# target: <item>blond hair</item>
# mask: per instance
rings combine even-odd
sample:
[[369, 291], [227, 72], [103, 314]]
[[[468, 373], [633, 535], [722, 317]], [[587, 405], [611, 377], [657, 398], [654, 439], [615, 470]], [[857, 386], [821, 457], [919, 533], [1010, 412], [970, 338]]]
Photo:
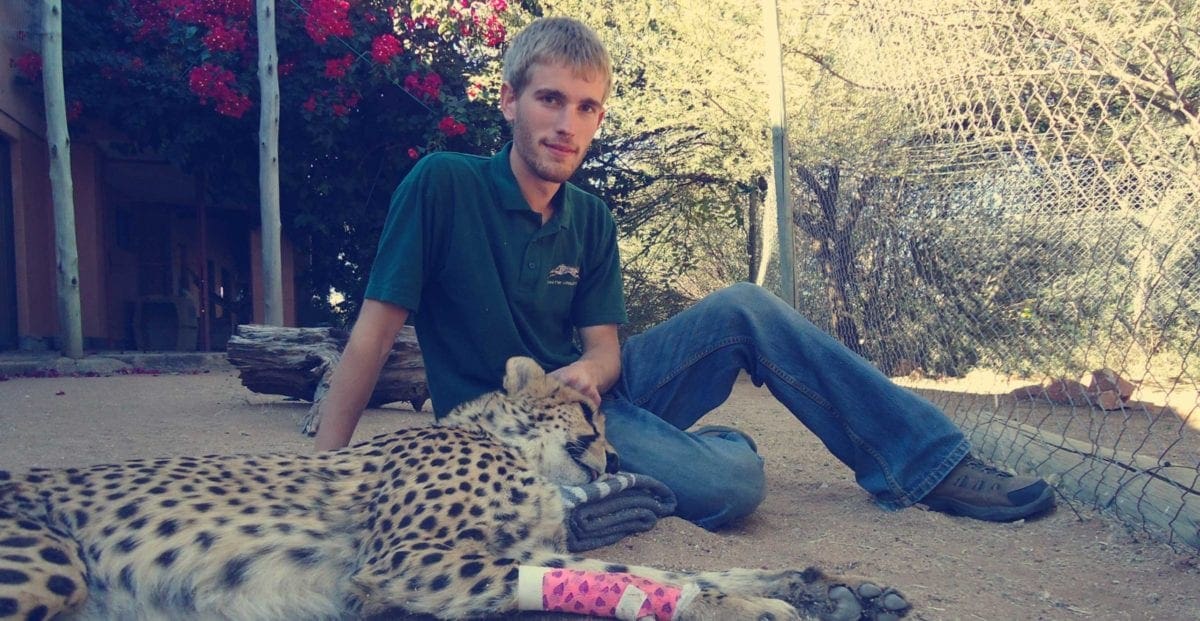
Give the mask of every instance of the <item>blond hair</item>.
[[605, 81], [605, 100], [612, 90], [613, 78], [611, 58], [595, 31], [580, 21], [565, 17], [547, 17], [537, 19], [514, 37], [504, 57], [503, 79], [519, 96], [528, 83], [530, 70], [534, 64], [564, 64], [579, 73], [598, 75]]

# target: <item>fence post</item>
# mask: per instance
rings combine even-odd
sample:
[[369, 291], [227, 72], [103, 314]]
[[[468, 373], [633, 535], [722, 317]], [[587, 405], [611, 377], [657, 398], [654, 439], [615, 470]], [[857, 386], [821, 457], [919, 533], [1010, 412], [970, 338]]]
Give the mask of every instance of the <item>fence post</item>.
[[778, 233], [781, 289], [781, 297], [792, 307], [796, 307], [794, 263], [793, 218], [790, 196], [789, 163], [787, 137], [786, 110], [777, 0], [763, 0], [766, 65], [766, 82], [769, 98], [773, 154], [772, 165]]

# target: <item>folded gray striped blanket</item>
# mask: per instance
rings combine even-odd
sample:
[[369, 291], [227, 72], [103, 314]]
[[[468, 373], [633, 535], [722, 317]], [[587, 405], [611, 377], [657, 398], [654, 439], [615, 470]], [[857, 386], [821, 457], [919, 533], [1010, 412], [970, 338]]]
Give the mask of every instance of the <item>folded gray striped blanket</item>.
[[582, 485], [560, 487], [566, 510], [568, 549], [572, 552], [579, 552], [609, 545], [628, 535], [651, 530], [658, 519], [672, 514], [676, 506], [675, 496], [664, 484], [649, 476], [625, 472], [603, 476], [595, 481]]

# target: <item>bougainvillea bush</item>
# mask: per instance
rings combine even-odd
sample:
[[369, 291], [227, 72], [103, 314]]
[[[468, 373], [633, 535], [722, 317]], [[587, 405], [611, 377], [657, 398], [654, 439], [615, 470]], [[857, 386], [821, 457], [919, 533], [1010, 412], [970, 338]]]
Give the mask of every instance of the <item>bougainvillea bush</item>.
[[[514, 12], [504, 0], [432, 2], [413, 0], [277, 0], [276, 23], [281, 99], [280, 150], [282, 222], [309, 263], [302, 268], [303, 286], [320, 309], [331, 286], [345, 293], [348, 313], [359, 299], [392, 189], [419, 157], [444, 148], [488, 154], [500, 147], [508, 131], [497, 108], [499, 59]], [[75, 132], [108, 124], [129, 137], [131, 148], [150, 149], [203, 176], [214, 203], [258, 207], [258, 60], [254, 0], [75, 0], [64, 6], [64, 69], [68, 104]], [[23, 60], [22, 73], [35, 88], [41, 60], [34, 55]]]

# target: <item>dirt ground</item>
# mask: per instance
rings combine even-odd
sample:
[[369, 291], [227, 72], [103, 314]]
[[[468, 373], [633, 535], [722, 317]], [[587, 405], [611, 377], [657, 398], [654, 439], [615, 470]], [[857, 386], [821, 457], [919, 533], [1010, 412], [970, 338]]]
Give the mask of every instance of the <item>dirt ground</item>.
[[[1033, 521], [998, 526], [916, 509], [888, 513], [877, 508], [854, 483], [851, 473], [839, 463], [764, 390], [741, 381], [729, 402], [704, 421], [737, 425], [754, 435], [767, 462], [770, 494], [757, 513], [735, 527], [713, 534], [674, 518], [664, 520], [652, 531], [590, 554], [608, 560], [689, 569], [716, 569], [732, 566], [778, 568], [817, 565], [831, 572], [851, 572], [900, 588], [916, 606], [911, 618], [928, 620], [1013, 619], [1079, 620], [1090, 619], [1200, 619], [1200, 556], [1175, 552], [1084, 508], [1061, 504], [1055, 514]], [[68, 467], [150, 456], [245, 452], [310, 451], [312, 441], [299, 435], [296, 425], [308, 404], [248, 392], [232, 372], [213, 371], [199, 374], [95, 377], [19, 378], [0, 381], [0, 469], [21, 470], [33, 466]], [[431, 416], [399, 405], [367, 412], [358, 430], [357, 439], [430, 420]]]

